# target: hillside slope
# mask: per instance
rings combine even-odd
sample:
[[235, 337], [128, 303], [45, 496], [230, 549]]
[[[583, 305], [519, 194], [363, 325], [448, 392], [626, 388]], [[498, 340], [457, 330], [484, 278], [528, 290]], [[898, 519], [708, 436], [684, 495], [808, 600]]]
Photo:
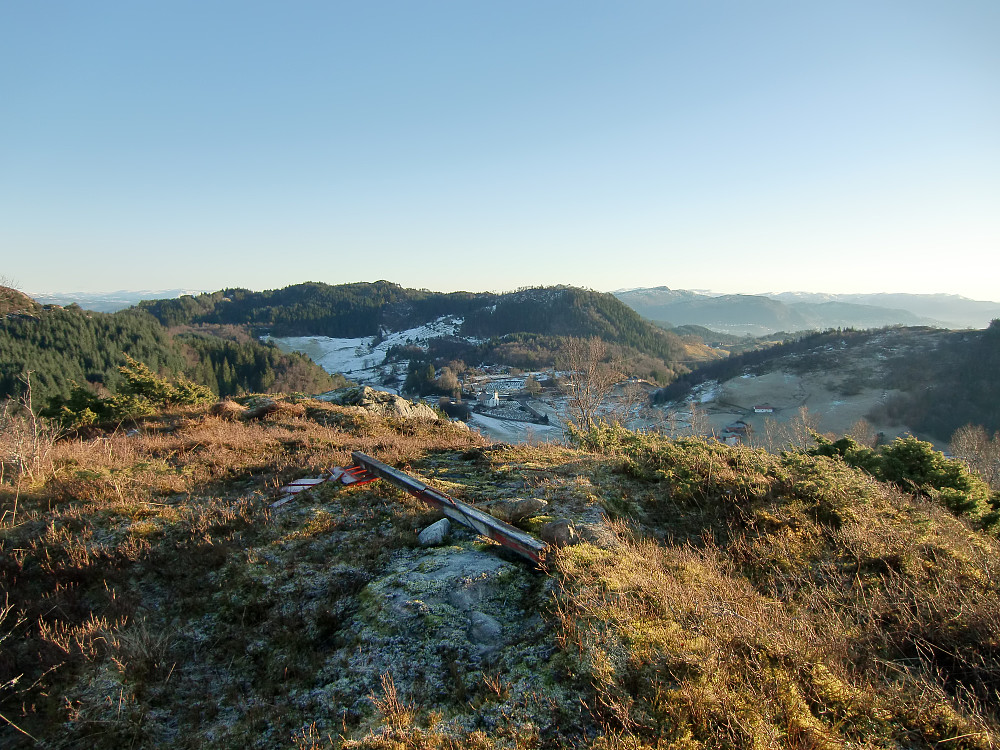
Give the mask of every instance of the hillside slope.
[[[46, 454], [47, 468], [30, 479], [7, 470], [0, 488], [0, 586], [12, 608], [0, 610], [0, 713], [15, 725], [0, 726], [3, 747], [178, 748], [603, 748], [912, 747], [993, 748], [1000, 739], [996, 697], [1000, 684], [1000, 602], [993, 574], [1000, 562], [998, 542], [931, 502], [915, 498], [830, 458], [736, 449], [695, 440], [671, 441], [612, 430], [581, 436], [582, 447], [494, 445], [448, 422], [378, 416], [363, 409], [298, 399], [258, 422], [227, 421], [226, 413], [192, 409], [149, 417], [134, 431], [61, 441]], [[382, 482], [344, 490], [328, 483], [274, 509], [277, 486], [347, 460], [359, 448], [489, 512], [526, 496], [548, 504], [521, 523], [530, 534], [555, 517], [569, 521], [581, 543], [552, 550], [541, 572], [458, 529], [443, 546], [421, 547], [416, 533], [437, 518], [428, 507]]]
[[318, 392], [334, 387], [338, 383], [304, 356], [282, 353], [277, 347], [217, 326], [168, 331], [146, 311], [134, 308], [111, 314], [86, 311], [74, 306], [43, 308], [25, 296], [18, 308], [31, 312], [0, 314], [0, 399], [21, 394], [25, 389], [24, 379], [30, 371], [34, 407], [41, 408], [50, 398], [68, 398], [75, 385], [95, 389], [114, 389], [120, 381], [119, 367], [130, 357], [149, 366], [155, 372], [183, 373], [196, 382], [210, 387], [216, 394], [227, 395], [251, 391], [276, 390]]
[[677, 336], [651, 325], [611, 295], [570, 287], [555, 287], [523, 290], [498, 296], [491, 303], [468, 313], [462, 328], [463, 334], [481, 337], [500, 337], [513, 333], [529, 333], [561, 337], [595, 337], [668, 361], [682, 358], [683, 344]]
[[828, 393], [826, 408], [848, 409], [853, 399], [863, 397], [868, 405], [851, 419], [866, 416], [871, 421], [927, 436], [944, 445], [958, 428], [969, 423], [983, 426], [990, 431], [1000, 430], [1000, 381], [993, 376], [1000, 364], [1000, 322], [995, 321], [986, 330], [954, 331], [926, 328], [895, 328], [865, 331], [834, 331], [812, 334], [765, 349], [749, 352], [703, 365], [658, 392], [653, 399], [660, 402], [685, 400], [697, 386], [711, 382], [718, 383], [720, 397], [741, 402], [746, 409], [765, 403], [792, 411], [808, 402], [803, 399], [822, 390]]
[[0, 285], [0, 316], [4, 316], [14, 314], [37, 314], [42, 307], [36, 301], [18, 290], [10, 287]]

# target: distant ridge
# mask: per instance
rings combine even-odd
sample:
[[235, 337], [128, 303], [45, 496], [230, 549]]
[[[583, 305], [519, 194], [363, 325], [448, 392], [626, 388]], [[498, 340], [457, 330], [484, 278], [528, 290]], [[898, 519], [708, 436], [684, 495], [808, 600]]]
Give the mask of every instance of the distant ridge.
[[844, 303], [906, 310], [917, 315], [938, 320], [951, 328], [985, 328], [991, 320], [1000, 316], [1000, 302], [974, 300], [960, 295], [944, 294], [873, 293], [863, 294], [830, 294], [799, 292], [768, 293], [767, 296], [786, 303]]
[[699, 325], [721, 333], [760, 336], [782, 331], [821, 330], [829, 328], [873, 328], [894, 325], [927, 325], [946, 328], [985, 328], [993, 318], [1000, 317], [1000, 304], [970, 300], [956, 295], [877, 294], [832, 294], [789, 292], [763, 295], [736, 294], [713, 296], [686, 290], [677, 290], [663, 286], [618, 292], [614, 295], [648, 319], [673, 326]]
[[32, 294], [31, 296], [41, 304], [54, 304], [64, 306], [75, 303], [84, 309], [99, 312], [113, 312], [134, 306], [144, 300], [175, 298], [185, 295], [196, 295], [206, 291], [201, 289], [168, 289], [166, 290], [121, 290], [106, 292], [53, 292]]

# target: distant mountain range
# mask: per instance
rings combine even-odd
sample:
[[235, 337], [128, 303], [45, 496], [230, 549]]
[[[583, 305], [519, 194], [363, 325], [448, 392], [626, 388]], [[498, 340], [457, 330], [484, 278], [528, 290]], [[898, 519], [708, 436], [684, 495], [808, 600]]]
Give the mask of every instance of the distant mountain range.
[[121, 290], [103, 293], [73, 292], [61, 292], [41, 294], [30, 294], [30, 296], [40, 304], [54, 304], [65, 306], [76, 304], [85, 309], [100, 312], [113, 312], [137, 305], [140, 301], [149, 300], [175, 298], [185, 295], [197, 295], [207, 290], [175, 289], [166, 290]]
[[894, 325], [923, 325], [947, 328], [985, 328], [992, 319], [1000, 317], [1000, 303], [977, 301], [956, 295], [880, 294], [829, 294], [790, 292], [761, 295], [738, 294], [714, 296], [697, 292], [657, 287], [614, 292], [616, 297], [647, 319], [669, 326], [699, 325], [721, 333], [758, 336], [782, 331], [823, 330], [830, 328], [875, 328]]

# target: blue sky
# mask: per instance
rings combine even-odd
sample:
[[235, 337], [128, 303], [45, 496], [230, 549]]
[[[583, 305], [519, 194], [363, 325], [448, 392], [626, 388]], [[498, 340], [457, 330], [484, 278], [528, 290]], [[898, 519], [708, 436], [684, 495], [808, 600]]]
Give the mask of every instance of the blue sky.
[[602, 290], [655, 285], [722, 291], [949, 292], [986, 300], [1000, 297], [1000, 4], [994, 0], [786, 2], [467, 2], [4, 2], [0, 12], [0, 273], [28, 292], [245, 287], [263, 290], [308, 280], [333, 283], [384, 278], [415, 288], [485, 290], [564, 282]]

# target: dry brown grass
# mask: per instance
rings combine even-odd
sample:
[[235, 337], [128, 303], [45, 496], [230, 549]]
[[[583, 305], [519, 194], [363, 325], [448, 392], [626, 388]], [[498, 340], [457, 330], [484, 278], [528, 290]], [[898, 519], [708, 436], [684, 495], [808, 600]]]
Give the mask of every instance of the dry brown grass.
[[[439, 422], [413, 423], [370, 420], [337, 407], [281, 403], [273, 413], [254, 422], [235, 421], [206, 409], [178, 409], [145, 420], [132, 429], [65, 438], [51, 445], [43, 481], [0, 484], [0, 506], [7, 512], [0, 533], [0, 589], [16, 604], [24, 619], [0, 656], [0, 684], [13, 687], [0, 696], [7, 713], [34, 732], [64, 724], [71, 744], [107, 747], [149, 744], [157, 732], [148, 701], [184, 687], [184, 661], [198, 656], [162, 619], [171, 611], [184, 622], [205, 605], [204, 580], [247, 563], [244, 545], [312, 544], [328, 535], [331, 543], [352, 526], [342, 518], [322, 529], [288, 535], [288, 523], [296, 524], [297, 514], [276, 524], [269, 506], [281, 484], [350, 461], [350, 450], [362, 449], [390, 461], [413, 460], [432, 448], [466, 449], [485, 443], [478, 435]], [[247, 579], [231, 607], [239, 607], [229, 639], [241, 643], [268, 610], [254, 611], [256, 584]], [[384, 534], [354, 559], [374, 563], [390, 552], [397, 539]], [[399, 512], [394, 491], [383, 506], [368, 501], [374, 520]], [[281, 638], [295, 637], [290, 624]], [[10, 522], [17, 503], [16, 523]]]
[[[490, 446], [480, 436], [448, 424], [384, 419], [357, 409], [306, 401], [250, 423], [200, 409], [169, 412], [125, 431], [62, 440], [53, 445], [51, 470], [43, 483], [0, 484], [0, 508], [18, 505], [17, 522], [0, 525], [0, 590], [14, 606], [0, 625], [0, 713], [51, 746], [109, 748], [218, 746], [437, 750], [590, 746], [609, 749], [748, 747], [992, 748], [997, 744], [1000, 635], [997, 543], [930, 502], [917, 501], [829, 459], [735, 451], [694, 441], [585, 452], [561, 446]], [[270, 506], [282, 484], [348, 462], [351, 450], [363, 450], [472, 503], [532, 495], [549, 501], [546, 513], [573, 519], [591, 542], [557, 552], [548, 571], [508, 603], [536, 625], [546, 657], [523, 662], [486, 658], [450, 703], [426, 705], [417, 680], [355, 679], [350, 665], [365, 662], [352, 617], [371, 606], [370, 591], [433, 516], [421, 503], [384, 482], [346, 490], [325, 484], [275, 511]], [[425, 633], [415, 625], [398, 637], [418, 640]], [[601, 509], [621, 520], [603, 523]]]
[[[611, 446], [623, 471], [652, 479], [648, 491], [612, 505], [630, 521], [616, 526], [618, 544], [606, 549], [584, 546], [561, 551], [553, 561], [563, 588], [556, 609], [561, 641], [592, 691], [592, 707], [628, 746], [667, 738], [678, 747], [877, 747], [894, 745], [992, 748], [998, 743], [1000, 678], [1000, 602], [994, 580], [1000, 549], [992, 536], [972, 531], [943, 507], [907, 496], [837, 462], [796, 455], [777, 457], [745, 449], [732, 451], [698, 442], [639, 441], [635, 446], [621, 442]], [[673, 534], [691, 541], [680, 545], [663, 542]], [[689, 533], [691, 526], [704, 530], [700, 540]]]
[[[555, 562], [564, 587], [557, 611], [564, 648], [576, 658], [593, 691], [593, 709], [610, 726], [638, 741], [664, 736], [681, 747], [811, 747], [880, 746], [884, 742], [906, 742], [926, 746], [945, 741], [957, 747], [991, 748], [997, 740], [996, 725], [985, 718], [970, 697], [949, 695], [930, 671], [918, 663], [903, 667], [883, 649], [858, 637], [856, 622], [837, 603], [825, 601], [821, 590], [799, 601], [764, 596], [747, 581], [717, 547], [666, 547], [619, 527], [620, 545], [612, 552], [587, 546], [563, 550]], [[899, 602], [908, 597], [889, 589], [884, 596]], [[869, 666], [858, 662], [862, 654], [873, 660]], [[968, 602], [947, 607], [951, 613]]]

